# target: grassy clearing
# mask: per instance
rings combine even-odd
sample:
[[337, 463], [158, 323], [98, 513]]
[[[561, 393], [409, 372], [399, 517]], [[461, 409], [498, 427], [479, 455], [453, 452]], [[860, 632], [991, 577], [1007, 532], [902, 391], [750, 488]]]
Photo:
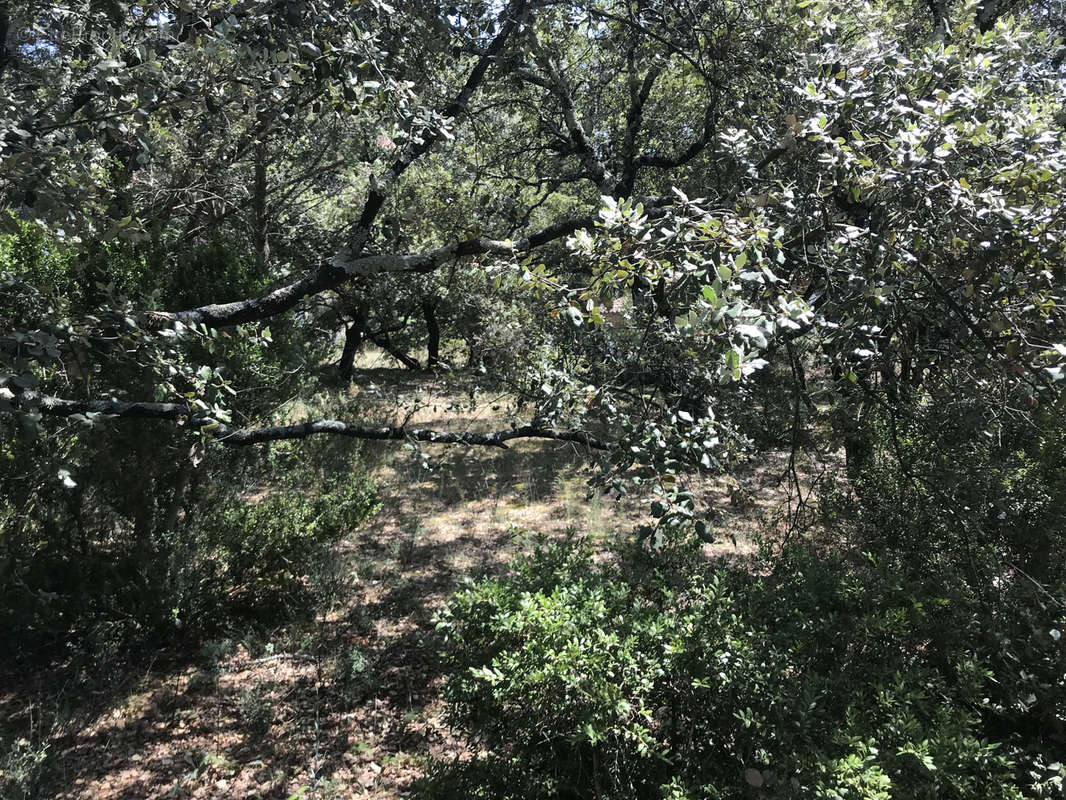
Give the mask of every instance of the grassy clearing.
[[[341, 541], [329, 566], [312, 578], [320, 603], [312, 619], [206, 643], [197, 653], [167, 652], [115, 675], [38, 675], [10, 681], [0, 696], [0, 716], [12, 738], [26, 741], [23, 751], [45, 754], [38, 767], [26, 755], [24, 769], [38, 768], [45, 796], [75, 800], [146, 797], [193, 798], [224, 797], [403, 798], [426, 758], [465, 758], [469, 750], [443, 723], [432, 616], [463, 580], [499, 571], [516, 553], [528, 550], [535, 536], [560, 537], [573, 528], [597, 541], [628, 534], [647, 516], [639, 499], [588, 495], [585, 459], [572, 445], [522, 440], [506, 450], [434, 447], [429, 467], [396, 443], [367, 443], [360, 457], [373, 463], [384, 508], [370, 524]], [[727, 533], [708, 553], [743, 558], [754, 552], [756, 533], [778, 522], [777, 511], [788, 499], [779, 481], [787, 465], [787, 453], [748, 469], [746, 488], [708, 477], [696, 481], [696, 490]], [[458, 419], [444, 411], [460, 396], [442, 379], [426, 393], [411, 423], [485, 430], [508, 425], [505, 398], [484, 398]], [[415, 390], [413, 375], [380, 366], [380, 357], [367, 354], [352, 398], [387, 422], [396, 410], [383, 398]]]

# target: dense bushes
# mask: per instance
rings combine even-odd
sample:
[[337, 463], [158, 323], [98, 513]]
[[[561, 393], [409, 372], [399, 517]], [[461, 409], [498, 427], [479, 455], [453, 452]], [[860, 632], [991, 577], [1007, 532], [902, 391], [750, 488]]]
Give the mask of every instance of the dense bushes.
[[[996, 635], [952, 587], [900, 575], [869, 562], [856, 567], [835, 559], [818, 561], [799, 551], [787, 552], [766, 578], [730, 567], [702, 565], [693, 557], [665, 570], [633, 554], [599, 563], [581, 546], [540, 550], [503, 579], [485, 581], [456, 596], [441, 617], [449, 679], [445, 691], [454, 718], [488, 753], [469, 765], [440, 770], [433, 785], [438, 796], [529, 797], [686, 797], [963, 798], [1057, 796], [1065, 770], [1050, 757], [1051, 731], [1027, 728], [1003, 710], [1016, 702], [1008, 685], [1018, 682], [982, 644]], [[1017, 645], [1040, 649], [1046, 676], [1066, 671], [1066, 657], [1055, 633], [1062, 629], [1062, 608], [1038, 618], [1030, 613]], [[1061, 721], [1065, 694], [1060, 684], [1043, 684], [1037, 701]]]
[[[304, 606], [309, 598], [307, 582], [331, 544], [365, 520], [377, 508], [373, 489], [352, 448], [312, 447], [290, 443], [267, 449], [233, 452], [187, 431], [148, 421], [122, 425], [92, 414], [46, 424], [32, 415], [0, 417], [0, 611], [0, 635], [8, 644], [3, 657], [54, 656], [68, 642], [88, 646], [94, 658], [113, 657], [125, 645], [181, 630], [203, 635], [250, 614], [261, 617]], [[30, 335], [0, 333], [1, 372], [0, 384], [28, 376], [41, 392], [82, 398], [97, 384], [121, 377], [130, 383], [130, 393], [116, 398], [179, 401], [223, 410], [231, 393], [246, 395], [245, 414], [270, 414], [300, 386], [311, 384], [324, 349], [307, 337], [286, 347], [274, 346], [267, 333], [253, 328], [176, 337], [138, 332], [122, 318], [132, 297], [141, 307], [204, 302], [221, 292], [254, 292], [262, 285], [253, 260], [237, 248], [218, 241], [184, 253], [150, 246], [112, 243], [76, 250], [52, 243], [29, 225], [0, 239], [0, 278], [4, 291], [0, 319]], [[255, 387], [229, 384], [234, 374], [250, 375]], [[299, 326], [298, 321], [280, 320], [276, 329]], [[95, 323], [72, 322], [90, 313]]]
[[964, 424], [947, 414], [929, 414], [920, 424], [939, 433], [933, 438], [915, 425], [899, 426], [897, 444], [891, 449], [881, 446], [869, 466], [851, 482], [851, 492], [833, 494], [823, 505], [854, 544], [937, 569], [960, 572], [975, 592], [986, 593], [989, 583], [1019, 569], [1044, 582], [1064, 573], [1063, 521], [1066, 516], [1066, 468], [1062, 430], [1027, 425], [1023, 432], [993, 428], [997, 441], [972, 423]]
[[[910, 403], [867, 407], [844, 434], [862, 446], [849, 448], [849, 467], [822, 479], [811, 496], [823, 511], [808, 542], [780, 548], [753, 565], [710, 564], [697, 551], [667, 540], [665, 551], [594, 554], [582, 545], [548, 548], [518, 562], [509, 576], [477, 583], [455, 597], [440, 617], [448, 676], [445, 693], [454, 722], [470, 735], [481, 755], [467, 764], [441, 766], [429, 784], [437, 796], [601, 798], [1038, 798], [1066, 796], [1066, 560], [1066, 465], [1060, 403], [1009, 416], [989, 398], [938, 388]], [[832, 437], [836, 422], [812, 407], [810, 435]]]
[[[158, 470], [133, 466], [114, 472], [92, 472], [95, 449], [74, 441], [64, 455], [69, 485], [44, 471], [27, 476], [25, 493], [12, 493], [0, 503], [0, 633], [11, 645], [4, 657], [54, 652], [56, 644], [74, 642], [91, 647], [99, 657], [116, 655], [116, 647], [185, 629], [201, 637], [242, 618], [266, 620], [305, 607], [313, 595], [305, 577], [315, 573], [331, 545], [364, 522], [378, 507], [372, 484], [351, 462], [324, 458], [299, 447], [284, 447], [261, 461], [216, 452], [194, 469], [184, 448], [172, 448], [187, 460]], [[11, 445], [3, 469], [14, 487], [22, 450], [35, 451], [35, 445]], [[275, 469], [282, 470], [266, 491], [261, 484]], [[95, 442], [105, 446], [114, 436], [97, 434]], [[148, 442], [159, 447], [165, 437], [148, 435]]]
[[[198, 548], [214, 555], [210, 578], [201, 577], [211, 585], [194, 587], [189, 602], [202, 602], [203, 597], [216, 598], [224, 594], [232, 605], [262, 614], [271, 604], [300, 605], [308, 600], [303, 577], [315, 568], [332, 544], [367, 520], [379, 507], [372, 484], [364, 477], [351, 477], [319, 470], [317, 477], [330, 482], [323, 488], [282, 480], [286, 488], [254, 502], [233, 497], [219, 510], [201, 513]], [[303, 483], [310, 483], [305, 471]]]

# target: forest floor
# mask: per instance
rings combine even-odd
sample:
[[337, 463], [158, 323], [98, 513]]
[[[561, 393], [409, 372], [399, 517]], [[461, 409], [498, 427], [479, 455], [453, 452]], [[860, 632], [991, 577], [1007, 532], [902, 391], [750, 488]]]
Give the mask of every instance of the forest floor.
[[[505, 450], [437, 446], [432, 470], [397, 444], [373, 445], [379, 465], [374, 475], [383, 506], [371, 522], [339, 543], [332, 569], [317, 577], [322, 604], [313, 616], [269, 632], [207, 642], [198, 652], [161, 652], [151, 663], [57, 685], [55, 677], [42, 673], [0, 693], [0, 717], [37, 731], [37, 740], [48, 743], [49, 787], [62, 800], [117, 800], [121, 798], [394, 798], [407, 797], [430, 761], [468, 758], [468, 745], [453, 734], [443, 717], [434, 615], [464, 580], [500, 572], [511, 558], [532, 548], [537, 535], [559, 540], [572, 530], [597, 542], [629, 534], [645, 519], [646, 507], [634, 498], [587, 497], [585, 460], [571, 445], [522, 440]], [[698, 479], [695, 488], [705, 507], [721, 509], [720, 527], [730, 535], [708, 549], [721, 556], [746, 558], [754, 552], [756, 535], [781, 523], [774, 517], [786, 504], [787, 451], [749, 468], [749, 492], [719, 479]], [[443, 393], [411, 421], [488, 431], [508, 423], [491, 399], [461, 419], [444, 412], [450, 399]]]

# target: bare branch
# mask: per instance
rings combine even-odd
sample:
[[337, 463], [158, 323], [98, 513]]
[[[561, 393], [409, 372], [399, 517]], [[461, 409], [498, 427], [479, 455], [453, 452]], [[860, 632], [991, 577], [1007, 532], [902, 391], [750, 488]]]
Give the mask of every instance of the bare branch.
[[171, 421], [187, 429], [201, 432], [228, 446], [246, 446], [274, 441], [301, 439], [320, 434], [338, 435], [357, 439], [391, 441], [419, 441], [429, 443], [487, 446], [505, 448], [507, 442], [517, 439], [543, 439], [575, 443], [596, 450], [610, 450], [617, 446], [615, 442], [605, 441], [580, 430], [559, 430], [528, 424], [490, 433], [444, 431], [400, 426], [376, 426], [358, 425], [335, 420], [321, 420], [295, 424], [254, 428], [231, 428], [182, 404], [147, 402], [123, 402], [112, 400], [73, 400], [39, 394], [32, 390], [22, 390], [9, 401], [17, 410], [36, 411], [46, 416], [69, 417], [78, 414], [100, 414], [127, 419], [154, 419]]

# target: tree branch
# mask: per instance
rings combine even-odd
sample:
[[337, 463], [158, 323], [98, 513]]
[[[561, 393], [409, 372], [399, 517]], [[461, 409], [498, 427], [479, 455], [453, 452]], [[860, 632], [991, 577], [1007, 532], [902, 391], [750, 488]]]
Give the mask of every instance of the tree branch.
[[546, 73], [548, 78], [542, 79], [527, 70], [517, 73], [521, 78], [545, 87], [550, 93], [556, 97], [561, 107], [571, 149], [580, 159], [590, 178], [597, 186], [602, 194], [609, 194], [613, 191], [615, 182], [613, 177], [601, 159], [597, 156], [579, 116], [572, 87], [549, 55], [541, 47], [539, 42], [534, 38], [534, 52], [537, 62]]
[[[457, 241], [425, 253], [372, 255], [348, 260], [339, 255], [333, 262], [298, 280], [262, 296], [221, 304], [212, 304], [189, 310], [173, 312], [148, 312], [142, 316], [142, 325], [151, 329], [163, 328], [178, 322], [188, 325], [205, 325], [209, 327], [225, 327], [260, 320], [288, 311], [304, 298], [336, 288], [358, 277], [384, 273], [430, 273], [448, 261], [487, 253], [510, 254], [532, 250], [581, 230], [593, 228], [599, 218], [598, 213], [558, 221], [517, 241], [499, 241], [480, 237]], [[639, 198], [650, 211], [674, 201], [668, 197]]]
[[627, 114], [626, 126], [622, 151], [623, 160], [621, 177], [615, 192], [616, 196], [626, 196], [632, 193], [638, 168], [637, 159], [638, 147], [637, 138], [643, 123], [645, 105], [655, 82], [663, 70], [662, 66], [652, 66], [638, 87], [634, 71], [634, 56], [631, 48], [629, 55], [630, 83], [630, 104]]
[[[177, 312], [152, 312], [144, 315], [142, 322], [148, 328], [160, 328], [178, 322], [191, 325], [202, 324], [212, 327], [230, 326], [266, 318], [289, 310], [304, 298], [335, 288], [349, 280], [353, 273], [336, 264], [327, 264], [316, 271], [260, 297], [221, 304], [211, 304], [192, 310]], [[370, 229], [392, 186], [404, 171], [443, 136], [442, 127], [423, 132], [420, 143], [409, 145], [382, 177], [374, 179], [348, 251], [356, 255], [361, 254], [369, 238]], [[525, 5], [525, 0], [514, 0], [500, 18], [507, 17], [499, 32], [472, 70], [461, 90], [442, 112], [444, 119], [455, 117], [465, 109], [469, 100], [508, 39], [517, 28], [520, 14]]]
[[701, 153], [714, 137], [714, 111], [715, 105], [712, 101], [707, 107], [704, 116], [702, 134], [696, 139], [684, 150], [672, 156], [665, 156], [642, 154], [635, 159], [634, 166], [634, 171], [642, 167], [653, 167], [663, 169], [672, 169], [684, 165]]
[[575, 443], [596, 450], [612, 450], [618, 443], [602, 440], [580, 430], [557, 430], [529, 424], [490, 433], [459, 432], [397, 426], [375, 426], [357, 425], [335, 420], [323, 420], [287, 425], [252, 428], [231, 428], [182, 404], [146, 402], [123, 402], [112, 400], [90, 400], [80, 401], [39, 394], [32, 390], [22, 390], [9, 400], [15, 410], [38, 411], [44, 416], [69, 417], [79, 414], [101, 414], [128, 419], [156, 419], [174, 422], [187, 429], [198, 430], [229, 446], [246, 446], [274, 441], [302, 439], [314, 435], [327, 434], [359, 439], [389, 441], [418, 441], [437, 444], [458, 444], [507, 448], [507, 442], [517, 439], [543, 439]]
[[[369, 239], [370, 230], [388, 195], [397, 180], [409, 166], [433, 147], [443, 136], [443, 123], [422, 133], [420, 137], [411, 143], [382, 176], [373, 178], [365, 204], [356, 226], [356, 233], [349, 249], [354, 253], [360, 253]], [[513, 0], [501, 14], [498, 21], [502, 21], [499, 32], [475, 64], [462, 88], [454, 98], [440, 113], [444, 121], [453, 118], [466, 110], [468, 102], [484, 78], [486, 73], [518, 26], [520, 16], [526, 4], [526, 0]]]
[[392, 345], [387, 332], [383, 334], [368, 334], [367, 338], [376, 345], [409, 369], [415, 371], [420, 371], [422, 367], [420, 363], [415, 359], [396, 347]]

